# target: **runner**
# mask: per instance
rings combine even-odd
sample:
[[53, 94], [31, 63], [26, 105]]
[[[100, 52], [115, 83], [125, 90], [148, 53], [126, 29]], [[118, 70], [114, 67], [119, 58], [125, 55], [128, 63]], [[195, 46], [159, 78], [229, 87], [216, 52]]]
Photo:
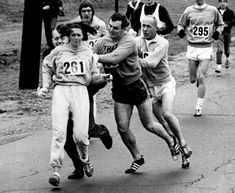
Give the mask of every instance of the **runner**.
[[88, 136], [89, 114], [89, 99], [87, 87], [91, 82], [104, 82], [109, 78], [108, 74], [99, 75], [96, 65], [97, 61], [92, 52], [89, 48], [83, 46], [81, 42], [83, 38], [87, 38], [87, 32], [84, 30], [89, 28], [89, 26], [82, 23], [67, 25], [69, 33], [69, 43], [56, 47], [43, 61], [42, 69], [43, 79], [43, 87], [39, 90], [38, 95], [42, 97], [46, 96], [50, 87], [54, 82], [54, 89], [52, 103], [52, 138], [50, 162], [53, 169], [53, 173], [49, 179], [49, 183], [55, 186], [59, 186], [60, 182], [60, 176], [59, 171], [62, 166], [64, 157], [64, 146], [66, 138], [67, 128], [67, 123], [69, 112], [72, 112], [74, 124], [73, 133], [73, 137], [80, 154], [80, 158], [83, 162], [86, 175], [90, 178], [93, 174], [93, 168], [88, 155], [88, 151], [89, 141]]
[[171, 71], [168, 62], [168, 52], [169, 42], [165, 38], [158, 35], [157, 32], [157, 21], [155, 17], [151, 15], [143, 17], [142, 26], [143, 36], [137, 37], [137, 46], [138, 54], [141, 59], [139, 59], [140, 64], [142, 68], [143, 73], [143, 77], [147, 84], [152, 97], [153, 112], [158, 121], [161, 123], [168, 133], [170, 135], [177, 138], [179, 142], [182, 155], [182, 168], [188, 168], [190, 163], [188, 158], [192, 155], [192, 150], [186, 142], [183, 136], [178, 119], [176, 117], [172, 112], [176, 91], [176, 84], [175, 80], [171, 74]]
[[184, 12], [180, 18], [178, 25], [178, 33], [180, 38], [184, 38], [185, 34], [188, 43], [186, 56], [188, 59], [189, 70], [190, 82], [195, 83], [198, 88], [197, 99], [194, 116], [201, 116], [202, 114], [203, 105], [206, 91], [206, 77], [208, 70], [210, 66], [210, 61], [212, 60], [213, 50], [213, 41], [218, 39], [223, 30], [223, 26], [224, 24], [221, 16], [217, 9], [213, 6], [206, 4], [204, 0], [195, 0], [195, 4], [186, 8]]
[[135, 173], [140, 166], [144, 164], [144, 158], [138, 149], [135, 137], [129, 127], [134, 106], [137, 107], [140, 119], [146, 130], [164, 139], [168, 145], [173, 159], [177, 159], [177, 155], [179, 155], [179, 146], [175, 140], [167, 134], [162, 125], [154, 121], [152, 114], [152, 103], [148, 93], [146, 85], [141, 77], [141, 69], [139, 65], [135, 40], [126, 30], [129, 24], [127, 18], [122, 13], [115, 13], [110, 17], [109, 24], [109, 34], [106, 36], [99, 39], [94, 46], [94, 52], [98, 54], [98, 62], [101, 62], [104, 66], [105, 70], [109, 72], [113, 75], [113, 80], [112, 95], [114, 102], [114, 112], [118, 131], [124, 143], [130, 152], [133, 158], [133, 161], [130, 168], [125, 171], [126, 174]]

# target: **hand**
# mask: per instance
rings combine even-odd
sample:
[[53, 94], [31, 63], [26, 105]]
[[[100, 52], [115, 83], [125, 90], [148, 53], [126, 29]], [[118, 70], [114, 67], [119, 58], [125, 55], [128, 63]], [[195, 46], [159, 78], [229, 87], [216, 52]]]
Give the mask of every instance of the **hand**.
[[110, 74], [102, 74], [105, 81], [107, 82], [111, 82], [113, 80], [113, 76]]
[[135, 31], [131, 28], [130, 30], [129, 28], [129, 33], [134, 37], [138, 36], [137, 35], [137, 32]]
[[42, 88], [38, 87], [37, 90], [37, 96], [42, 97], [43, 97], [43, 98], [47, 96], [48, 90], [47, 88]]
[[182, 29], [181, 29], [178, 34], [178, 35], [181, 39], [185, 37], [185, 35], [186, 35], [184, 30]]
[[220, 35], [218, 31], [215, 31], [212, 36], [212, 37], [214, 40], [218, 40], [219, 39], [219, 35]]
[[49, 10], [51, 8], [49, 7], [51, 6], [47, 5], [43, 7], [43, 10]]

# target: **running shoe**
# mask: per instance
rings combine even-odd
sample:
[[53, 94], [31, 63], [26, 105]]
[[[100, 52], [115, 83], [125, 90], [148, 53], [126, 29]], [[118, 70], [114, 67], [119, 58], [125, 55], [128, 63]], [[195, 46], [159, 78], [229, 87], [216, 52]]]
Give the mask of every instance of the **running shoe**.
[[225, 67], [227, 70], [230, 66], [228, 58], [225, 63]]
[[179, 145], [177, 141], [177, 138], [174, 136], [172, 136], [174, 144], [173, 144], [171, 148], [170, 146], [170, 150], [172, 158], [174, 161], [178, 160], [178, 157], [180, 153], [180, 149]]
[[187, 159], [183, 154], [182, 156], [182, 165], [181, 165], [183, 169], [188, 169], [190, 165], [190, 161], [188, 157]]
[[56, 172], [55, 172], [50, 176], [49, 181], [49, 183], [54, 186], [59, 186], [60, 182], [60, 174]]
[[202, 114], [202, 108], [197, 108], [196, 107], [194, 116], [197, 117], [201, 116]]
[[87, 177], [91, 177], [93, 174], [93, 168], [91, 163], [89, 159], [85, 162], [84, 161], [84, 165], [83, 168], [84, 166], [84, 171]]
[[137, 160], [133, 161], [130, 168], [125, 171], [126, 174], [131, 174], [135, 173], [137, 169], [145, 163], [143, 156], [143, 154], [139, 160]]
[[68, 179], [80, 179], [84, 177], [84, 173], [83, 169], [77, 170], [79, 169], [75, 169], [68, 177]]
[[181, 154], [185, 156], [185, 158], [189, 158], [192, 154], [192, 149], [188, 146], [190, 145], [186, 144], [185, 145], [180, 147]]

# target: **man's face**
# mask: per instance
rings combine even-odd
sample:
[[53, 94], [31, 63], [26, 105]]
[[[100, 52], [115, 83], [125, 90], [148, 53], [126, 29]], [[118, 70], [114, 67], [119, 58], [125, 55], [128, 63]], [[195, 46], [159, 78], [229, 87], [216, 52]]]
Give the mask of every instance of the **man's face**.
[[121, 26], [122, 22], [120, 21], [114, 21], [110, 20], [109, 22], [109, 26], [108, 28], [109, 34], [112, 39], [116, 39], [120, 38], [122, 34], [124, 31], [125, 30], [121, 28]]
[[195, 3], [200, 6], [204, 4], [205, 2], [205, 0], [195, 0]]
[[220, 5], [222, 8], [226, 8], [227, 6], [227, 0], [222, 0], [220, 1]]
[[73, 28], [71, 29], [72, 31], [70, 35], [70, 42], [73, 46], [77, 46], [81, 44], [83, 37], [82, 30], [79, 28]]
[[143, 22], [142, 26], [143, 34], [145, 39], [149, 40], [153, 39], [156, 35], [156, 29], [151, 25], [147, 23], [145, 23]]
[[81, 17], [82, 21], [84, 21], [91, 22], [92, 20], [92, 15], [93, 15], [91, 7], [83, 7], [81, 10]]
[[62, 44], [62, 41], [60, 33], [59, 34], [57, 30], [54, 30], [52, 33], [52, 42], [55, 47], [56, 47]]

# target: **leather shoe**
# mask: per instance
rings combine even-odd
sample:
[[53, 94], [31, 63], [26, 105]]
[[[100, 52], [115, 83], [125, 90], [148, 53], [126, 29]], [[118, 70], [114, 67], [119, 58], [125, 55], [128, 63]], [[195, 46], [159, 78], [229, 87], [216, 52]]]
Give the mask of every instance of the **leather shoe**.
[[106, 128], [107, 130], [108, 131], [104, 133], [106, 134], [103, 134], [100, 138], [100, 139], [104, 145], [106, 149], [111, 149], [113, 142], [112, 137], [111, 137], [109, 132], [107, 128], [103, 125], [101, 125], [101, 126]]
[[81, 170], [75, 170], [72, 172], [73, 173], [69, 175], [68, 178], [69, 179], [80, 179], [84, 177], [84, 173], [83, 169]]

